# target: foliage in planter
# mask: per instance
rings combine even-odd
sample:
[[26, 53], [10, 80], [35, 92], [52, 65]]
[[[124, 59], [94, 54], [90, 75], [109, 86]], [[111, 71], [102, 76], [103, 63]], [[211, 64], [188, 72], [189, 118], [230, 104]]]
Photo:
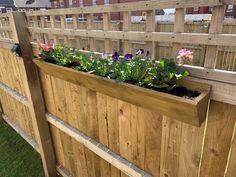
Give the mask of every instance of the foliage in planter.
[[60, 45], [55, 46], [51, 45], [44, 45], [39, 44], [40, 56], [43, 60], [49, 62], [68, 67], [81, 71], [88, 72], [104, 77], [116, 80], [133, 84], [140, 86], [157, 90], [160, 89], [166, 89], [168, 92], [177, 86], [173, 82], [189, 75], [187, 71], [180, 73], [177, 72], [177, 64], [183, 64], [188, 63], [192, 60], [193, 54], [190, 50], [184, 49], [180, 50], [176, 63], [174, 59], [161, 59], [158, 61], [152, 60], [148, 58], [149, 51], [145, 53], [143, 49], [138, 50], [135, 56], [131, 54], [125, 54], [124, 57], [119, 56], [118, 52], [116, 52], [112, 55], [104, 54], [100, 56], [96, 55], [93, 53], [87, 53], [79, 51], [77, 49], [65, 47]]

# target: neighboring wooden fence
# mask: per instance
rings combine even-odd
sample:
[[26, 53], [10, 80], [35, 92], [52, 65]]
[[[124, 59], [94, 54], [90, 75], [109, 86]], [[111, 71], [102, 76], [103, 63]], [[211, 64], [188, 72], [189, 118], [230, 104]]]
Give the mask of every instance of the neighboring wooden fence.
[[[224, 33], [227, 25], [223, 26], [224, 13], [226, 4], [236, 4], [234, 0], [221, 1], [213, 0], [196, 0], [192, 1], [180, 0], [158, 0], [156, 1], [143, 1], [139, 2], [89, 7], [29, 12], [25, 13], [19, 12], [0, 16], [1, 21], [0, 36], [0, 101], [2, 109], [3, 118], [19, 132], [34, 148], [40, 152], [43, 161], [46, 176], [56, 176], [55, 167], [63, 176], [88, 177], [122, 177], [126, 176], [183, 177], [236, 177], [236, 140], [235, 136], [236, 126], [236, 83], [235, 60], [236, 34], [231, 30], [228, 35]], [[195, 127], [146, 109], [131, 104], [57, 78], [40, 71], [38, 75], [32, 61], [33, 57], [33, 47], [37, 41], [46, 43], [50, 42], [74, 46], [80, 49], [85, 47], [92, 51], [111, 52], [115, 49], [124, 52], [131, 52], [140, 47], [145, 48], [150, 51], [152, 57], [174, 57], [179, 49], [185, 46], [196, 46], [201, 48], [201, 53], [195, 59], [194, 64], [203, 67], [189, 66], [184, 66], [178, 69], [188, 69], [192, 75], [189, 79], [212, 85], [211, 98], [207, 120], [201, 127]], [[184, 7], [213, 6], [213, 15], [209, 30], [189, 33], [184, 24]], [[154, 22], [154, 10], [162, 8], [176, 8], [176, 19], [172, 30], [163, 32]], [[144, 28], [132, 30], [130, 14], [134, 10], [147, 11], [147, 21], [143, 24]], [[23, 56], [18, 58], [10, 52], [12, 44], [20, 42]], [[123, 16], [122, 24], [110, 21], [110, 14], [114, 12], [121, 12]], [[103, 13], [102, 27], [95, 27], [102, 22], [94, 23], [93, 18], [94, 13]], [[80, 14], [86, 15], [87, 21], [82, 23], [77, 20]], [[72, 16], [74, 20], [72, 24], [66, 23], [66, 18]], [[160, 46], [164, 44], [168, 47]], [[118, 26], [120, 30], [116, 31]]]

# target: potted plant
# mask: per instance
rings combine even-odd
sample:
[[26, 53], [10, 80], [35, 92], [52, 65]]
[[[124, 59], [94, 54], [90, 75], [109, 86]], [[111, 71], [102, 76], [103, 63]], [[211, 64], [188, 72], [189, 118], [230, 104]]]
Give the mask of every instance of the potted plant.
[[199, 127], [206, 117], [207, 107], [209, 98], [210, 86], [206, 84], [202, 84], [183, 79], [190, 74], [186, 71], [179, 73], [177, 71], [177, 65], [189, 62], [192, 58], [192, 52], [186, 49], [182, 49], [179, 53], [176, 64], [175, 59], [160, 59], [159, 61], [151, 60], [148, 57], [149, 51], [146, 52], [142, 49], [138, 50], [135, 56], [131, 54], [125, 54], [123, 58], [116, 52], [112, 55], [103, 54], [101, 55], [85, 51], [79, 51], [75, 49], [62, 46], [44, 45], [39, 44], [40, 58], [34, 60], [34, 61], [41, 71], [53, 76], [79, 85], [104, 94], [130, 103], [142, 107], [155, 111], [162, 114]]

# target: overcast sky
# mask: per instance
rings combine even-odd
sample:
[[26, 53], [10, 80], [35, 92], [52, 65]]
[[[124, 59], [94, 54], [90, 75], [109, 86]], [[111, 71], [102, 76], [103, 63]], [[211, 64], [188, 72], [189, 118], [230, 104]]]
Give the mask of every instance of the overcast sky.
[[175, 9], [164, 9], [165, 13], [166, 14], [170, 14], [171, 12], [171, 14], [175, 13]]

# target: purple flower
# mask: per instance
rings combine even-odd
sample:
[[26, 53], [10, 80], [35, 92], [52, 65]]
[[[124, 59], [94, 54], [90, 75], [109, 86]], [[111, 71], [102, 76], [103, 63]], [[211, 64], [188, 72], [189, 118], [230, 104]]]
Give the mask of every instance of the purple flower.
[[142, 49], [140, 49], [136, 51], [136, 55], [140, 55], [144, 54], [144, 50]]
[[108, 58], [108, 54], [105, 53], [101, 55], [101, 59], [104, 60], [106, 60]]
[[124, 58], [126, 61], [130, 61], [133, 57], [133, 55], [131, 54], [127, 54], [129, 53], [125, 54]]
[[112, 56], [114, 62], [115, 62], [119, 59], [119, 55], [118, 52], [114, 52], [114, 54]]

